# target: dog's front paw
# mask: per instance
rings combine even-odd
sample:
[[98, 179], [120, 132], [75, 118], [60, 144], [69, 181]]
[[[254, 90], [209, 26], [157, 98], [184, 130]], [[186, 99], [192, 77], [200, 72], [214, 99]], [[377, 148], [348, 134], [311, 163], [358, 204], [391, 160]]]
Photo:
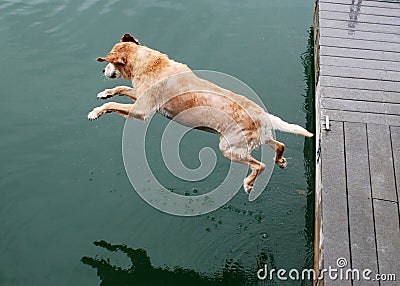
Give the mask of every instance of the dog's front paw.
[[113, 93], [112, 89], [107, 89], [97, 94], [97, 98], [100, 99], [104, 99], [102, 100], [107, 99], [112, 97], [116, 94]]
[[101, 108], [100, 107], [96, 107], [98, 108], [94, 108], [91, 112], [89, 112], [87, 116], [88, 120], [92, 121], [98, 119], [103, 113]]

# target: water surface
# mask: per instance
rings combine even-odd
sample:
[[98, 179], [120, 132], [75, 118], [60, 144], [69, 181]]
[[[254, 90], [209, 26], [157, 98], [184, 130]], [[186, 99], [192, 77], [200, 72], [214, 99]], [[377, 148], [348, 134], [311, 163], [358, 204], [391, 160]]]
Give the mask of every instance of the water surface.
[[[126, 82], [105, 80], [101, 74], [103, 65], [95, 61], [96, 57], [105, 55], [124, 33], [130, 32], [145, 45], [166, 53], [175, 60], [186, 63], [193, 69], [216, 70], [237, 77], [255, 90], [270, 112], [305, 127], [307, 86], [302, 56], [307, 49], [313, 0], [257, 0], [244, 3], [229, 1], [69, 1], [4, 1], [0, 3], [0, 53], [2, 58], [0, 120], [0, 153], [2, 162], [0, 166], [0, 285], [101, 285], [164, 285], [160, 280], [178, 285], [257, 285], [256, 270], [265, 263], [274, 268], [301, 269], [312, 266], [312, 197], [307, 182], [312, 154], [301, 136], [278, 133], [277, 138], [286, 144], [287, 170], [275, 168], [268, 187], [257, 200], [250, 203], [241, 191], [225, 207], [206, 215], [190, 218], [176, 217], [159, 212], [148, 205], [135, 193], [125, 174], [121, 152], [121, 141], [124, 119], [113, 114], [91, 123], [86, 120], [86, 113], [101, 103], [96, 98], [97, 92]], [[195, 167], [199, 159], [191, 153], [205, 145], [217, 146], [217, 139], [210, 134], [194, 131], [182, 143], [181, 152], [187, 165]], [[213, 188], [216, 181], [212, 178], [193, 186], [200, 190]], [[181, 192], [188, 189], [178, 181], [171, 181], [171, 189]], [[301, 285], [301, 282], [286, 282], [274, 280], [264, 285]], [[223, 173], [228, 163], [221, 159], [219, 172]]]

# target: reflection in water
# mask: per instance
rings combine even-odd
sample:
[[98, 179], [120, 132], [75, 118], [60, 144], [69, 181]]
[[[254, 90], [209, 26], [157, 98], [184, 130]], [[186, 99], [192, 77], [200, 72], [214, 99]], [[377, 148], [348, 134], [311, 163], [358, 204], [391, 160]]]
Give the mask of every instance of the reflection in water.
[[[239, 261], [238, 263], [231, 260], [227, 261], [222, 271], [217, 274], [207, 275], [191, 270], [178, 267], [171, 269], [151, 266], [150, 258], [145, 250], [141, 249], [134, 249], [124, 245], [113, 245], [102, 240], [94, 242], [95, 245], [111, 252], [123, 252], [129, 259], [132, 265], [128, 268], [123, 268], [112, 264], [109, 260], [101, 258], [84, 257], [81, 259], [82, 263], [88, 265], [97, 270], [97, 274], [101, 281], [100, 286], [133, 285], [144, 285], [148, 286], [153, 285], [225, 285], [254, 285], [257, 283], [256, 272], [250, 274], [245, 272]], [[261, 254], [259, 258], [259, 263], [271, 260], [268, 254]]]
[[[307, 179], [307, 206], [305, 216], [306, 222], [305, 231], [308, 254], [306, 258], [305, 264], [303, 269], [308, 269], [313, 268], [313, 251], [314, 229], [314, 202], [315, 164], [314, 160], [315, 156], [315, 142], [314, 138], [305, 138], [304, 149], [303, 148], [305, 167], [305, 175]], [[302, 62], [304, 67], [304, 71], [306, 86], [306, 91], [304, 107], [306, 111], [306, 129], [315, 133], [315, 118], [314, 95], [314, 38], [313, 27], [310, 27], [309, 32], [309, 37], [306, 51], [302, 55]]]

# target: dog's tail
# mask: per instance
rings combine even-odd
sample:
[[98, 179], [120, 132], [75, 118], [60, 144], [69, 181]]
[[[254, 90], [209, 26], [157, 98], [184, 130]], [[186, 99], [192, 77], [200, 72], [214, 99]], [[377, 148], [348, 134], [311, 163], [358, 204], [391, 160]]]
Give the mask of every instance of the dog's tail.
[[308, 132], [307, 130], [300, 126], [295, 124], [291, 124], [284, 121], [278, 117], [270, 114], [268, 114], [273, 128], [274, 129], [290, 133], [298, 134], [302, 135], [306, 137], [312, 137], [313, 133]]

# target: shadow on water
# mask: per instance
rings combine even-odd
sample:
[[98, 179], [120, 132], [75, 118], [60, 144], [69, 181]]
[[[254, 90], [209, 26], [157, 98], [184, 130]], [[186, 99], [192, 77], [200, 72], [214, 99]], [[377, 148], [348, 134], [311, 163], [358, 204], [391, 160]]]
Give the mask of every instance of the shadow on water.
[[[145, 250], [141, 249], [134, 249], [124, 245], [113, 245], [103, 240], [94, 242], [95, 245], [111, 252], [122, 252], [127, 256], [131, 263], [130, 268], [124, 268], [111, 264], [110, 260], [101, 258], [86, 257], [82, 257], [81, 262], [97, 270], [97, 274], [100, 279], [100, 286], [144, 285], [148, 286], [155, 285], [205, 285], [209, 286], [218, 285], [234, 285], [257, 285], [257, 280], [255, 272], [250, 274], [244, 270], [239, 262], [227, 261], [224, 267], [220, 273], [212, 274], [204, 274], [191, 270], [178, 267], [171, 269], [167, 268], [155, 267], [151, 264], [150, 258]], [[258, 264], [262, 261], [270, 261], [268, 254], [262, 253], [259, 258]], [[276, 285], [272, 280], [270, 285]]]
[[[305, 216], [306, 221], [305, 232], [308, 254], [306, 257], [305, 265], [304, 269], [313, 269], [314, 228], [314, 204], [315, 172], [315, 137], [305, 140], [303, 152], [304, 153], [305, 173], [307, 184], [307, 206]], [[306, 129], [315, 133], [315, 114], [314, 95], [315, 91], [314, 72], [314, 36], [313, 27], [310, 27], [309, 32], [309, 37], [306, 51], [302, 55], [301, 59], [304, 67], [304, 74], [306, 85], [306, 90], [304, 108], [306, 112]]]

